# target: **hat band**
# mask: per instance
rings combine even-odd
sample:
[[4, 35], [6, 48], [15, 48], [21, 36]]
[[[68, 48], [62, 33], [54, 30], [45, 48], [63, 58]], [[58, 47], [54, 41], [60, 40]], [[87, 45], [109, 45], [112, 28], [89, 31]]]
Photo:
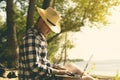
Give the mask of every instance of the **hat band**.
[[51, 25], [56, 26], [56, 25], [49, 20], [47, 18], [47, 20]]

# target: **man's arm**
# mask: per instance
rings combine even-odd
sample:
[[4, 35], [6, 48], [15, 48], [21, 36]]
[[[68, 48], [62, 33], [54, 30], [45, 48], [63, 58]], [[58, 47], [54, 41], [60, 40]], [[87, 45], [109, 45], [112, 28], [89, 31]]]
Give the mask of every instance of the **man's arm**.
[[26, 54], [26, 58], [25, 62], [27, 62], [27, 66], [30, 68], [33, 73], [36, 73], [40, 75], [47, 74], [45, 73], [51, 74], [52, 71], [51, 70], [46, 64], [39, 63], [38, 65], [37, 60], [37, 56], [39, 52], [39, 46], [40, 42], [39, 44], [40, 41], [34, 36], [30, 35], [28, 36], [24, 39], [22, 43], [23, 43], [24, 49], [24, 53]]
[[43, 48], [43, 42], [41, 46], [40, 44], [41, 42], [34, 36], [29, 36], [29, 37], [25, 39], [23, 43], [24, 43], [26, 56], [27, 59], [26, 60], [28, 64], [28, 65], [33, 73], [36, 73], [40, 75], [49, 74], [66, 74], [70, 72], [67, 70], [60, 70], [53, 68], [52, 67], [47, 65], [48, 64], [43, 63], [45, 62], [45, 57], [48, 57], [46, 56], [43, 57], [43, 54], [48, 55], [44, 53], [45, 50], [42, 51], [44, 52], [41, 52]]

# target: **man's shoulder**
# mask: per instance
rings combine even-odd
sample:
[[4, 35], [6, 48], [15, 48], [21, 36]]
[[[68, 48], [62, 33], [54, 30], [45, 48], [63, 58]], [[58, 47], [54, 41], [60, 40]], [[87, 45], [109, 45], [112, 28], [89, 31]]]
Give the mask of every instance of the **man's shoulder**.
[[41, 40], [42, 39], [41, 35], [31, 30], [29, 31], [23, 36], [22, 40], [30, 39], [34, 39]]
[[24, 40], [27, 39], [35, 39], [36, 37], [37, 36], [32, 33], [26, 33], [23, 37], [22, 39]]

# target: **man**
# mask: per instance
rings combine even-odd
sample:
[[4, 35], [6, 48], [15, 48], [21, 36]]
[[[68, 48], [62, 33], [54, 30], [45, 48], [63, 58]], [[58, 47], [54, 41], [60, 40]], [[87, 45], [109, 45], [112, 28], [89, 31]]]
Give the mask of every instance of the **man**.
[[[71, 69], [66, 69], [68, 65], [64, 66], [66, 67], [64, 68], [57, 66], [51, 64], [47, 58], [47, 42], [45, 37], [48, 33], [52, 31], [56, 33], [59, 33], [61, 31], [60, 24], [59, 22], [61, 17], [57, 11], [50, 7], [49, 6], [46, 10], [39, 8], [37, 8], [37, 10], [40, 16], [37, 22], [32, 28], [28, 30], [26, 34], [23, 38], [20, 45], [19, 50], [20, 50], [19, 57], [19, 80], [66, 80], [66, 78], [59, 78], [54, 75], [58, 74], [56, 75], [62, 75], [66, 74], [71, 75], [73, 73], [77, 73], [78, 70], [77, 69], [75, 66], [71, 65]], [[92, 78], [88, 79], [85, 80], [92, 80]], [[79, 69], [80, 73], [81, 75], [81, 71]], [[68, 77], [67, 79], [69, 80]], [[72, 70], [73, 69], [75, 70]]]

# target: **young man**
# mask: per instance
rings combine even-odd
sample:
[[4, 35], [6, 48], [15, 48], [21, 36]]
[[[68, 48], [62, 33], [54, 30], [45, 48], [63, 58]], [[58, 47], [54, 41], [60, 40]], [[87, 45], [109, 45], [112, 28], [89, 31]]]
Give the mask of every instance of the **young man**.
[[[62, 75], [66, 74], [71, 75], [73, 73], [75, 73], [81, 75], [82, 73], [82, 71], [78, 68], [70, 63], [69, 67], [72, 67], [70, 68], [69, 69], [67, 64], [64, 68], [58, 66], [52, 65], [47, 58], [47, 42], [45, 37], [48, 33], [52, 31], [56, 33], [59, 33], [61, 31], [60, 24], [59, 22], [61, 17], [57, 11], [50, 7], [49, 6], [46, 10], [40, 9], [42, 8], [37, 8], [38, 12], [40, 16], [40, 17], [37, 22], [32, 28], [28, 30], [26, 34], [23, 38], [20, 45], [19, 50], [20, 50], [19, 57], [19, 80], [67, 80], [65, 79], [70, 80], [69, 78], [60, 77], [60, 78], [53, 76], [56, 75]], [[94, 80], [90, 77], [86, 76], [83, 80]], [[71, 79], [74, 80], [76, 79]]]

